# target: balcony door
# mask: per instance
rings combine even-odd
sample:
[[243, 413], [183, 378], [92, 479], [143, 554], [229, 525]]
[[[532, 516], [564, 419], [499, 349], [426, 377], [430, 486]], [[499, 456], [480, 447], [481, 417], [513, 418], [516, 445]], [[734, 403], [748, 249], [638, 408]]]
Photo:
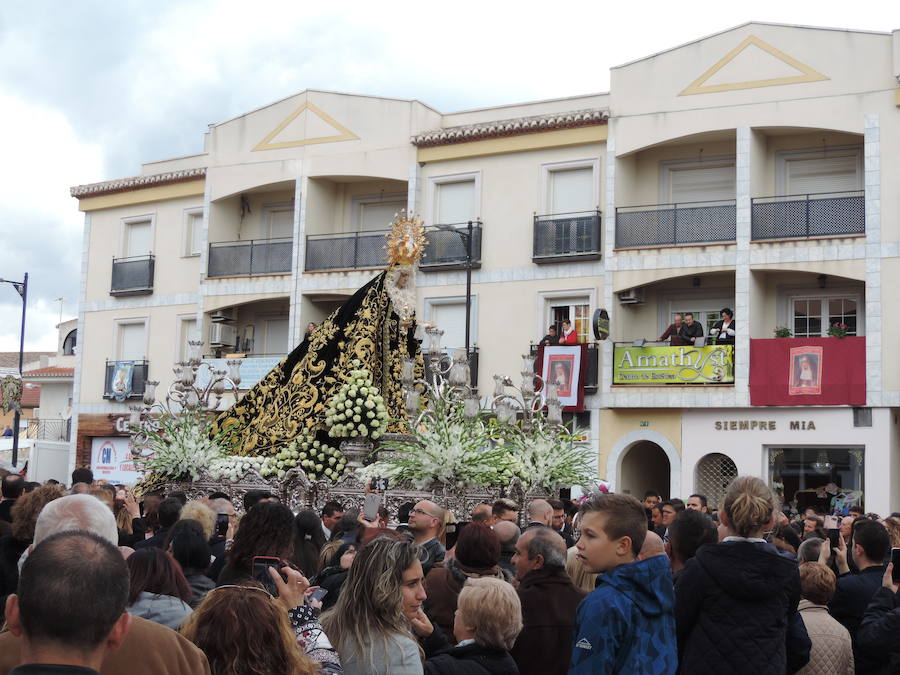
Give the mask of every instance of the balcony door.
[[263, 230], [265, 238], [271, 239], [286, 238], [291, 239], [293, 235], [293, 216], [294, 212], [293, 203], [270, 205], [263, 207], [263, 213], [264, 225]]
[[784, 158], [785, 195], [796, 195], [849, 192], [862, 189], [862, 170], [859, 150], [851, 150], [846, 154], [835, 156], [825, 156], [811, 157], [805, 155]]
[[576, 332], [580, 343], [586, 343], [590, 341], [590, 306], [588, 298], [558, 298], [552, 300], [549, 305], [549, 322], [547, 326], [552, 325], [556, 327], [557, 335], [562, 336], [562, 321], [569, 321]]
[[548, 172], [548, 196], [549, 218], [552, 222], [552, 232], [545, 233], [551, 237], [552, 250], [555, 254], [562, 255], [591, 249], [592, 231], [594, 210], [597, 208], [594, 188], [595, 175], [593, 166], [552, 170]]
[[121, 361], [139, 361], [144, 360], [146, 352], [146, 325], [143, 321], [134, 323], [122, 323], [118, 325], [118, 334], [117, 359]]
[[126, 222], [124, 228], [123, 257], [129, 257], [146, 256], [150, 254], [152, 250], [152, 224], [150, 220], [140, 220], [142, 221]]
[[288, 318], [274, 318], [264, 320], [264, 338], [263, 353], [270, 355], [282, 355], [288, 352], [289, 341]]
[[389, 230], [396, 214], [407, 207], [405, 199], [395, 198], [386, 199], [360, 200], [358, 206], [358, 217], [357, 228], [359, 232], [382, 232]]

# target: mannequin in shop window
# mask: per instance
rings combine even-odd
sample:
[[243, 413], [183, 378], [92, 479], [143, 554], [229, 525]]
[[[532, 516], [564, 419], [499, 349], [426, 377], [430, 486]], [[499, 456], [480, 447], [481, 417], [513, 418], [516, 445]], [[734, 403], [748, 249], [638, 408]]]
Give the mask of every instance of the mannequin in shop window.
[[726, 307], [720, 311], [721, 320], [715, 323], [713, 327], [709, 330], [711, 335], [715, 340], [716, 344], [725, 345], [734, 345], [735, 341], [735, 326], [733, 318], [733, 311]]
[[567, 318], [562, 321], [562, 334], [559, 339], [559, 345], [575, 345], [579, 344], [578, 334]]

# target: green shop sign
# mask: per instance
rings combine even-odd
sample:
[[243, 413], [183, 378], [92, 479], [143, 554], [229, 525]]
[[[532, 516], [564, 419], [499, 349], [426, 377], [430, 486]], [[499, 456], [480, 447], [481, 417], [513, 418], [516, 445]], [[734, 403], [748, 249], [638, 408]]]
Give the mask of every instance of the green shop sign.
[[733, 355], [733, 345], [714, 345], [701, 347], [681, 346], [677, 347], [657, 346], [638, 347], [622, 345], [614, 345], [613, 384], [649, 385], [660, 384], [681, 384], [734, 383]]

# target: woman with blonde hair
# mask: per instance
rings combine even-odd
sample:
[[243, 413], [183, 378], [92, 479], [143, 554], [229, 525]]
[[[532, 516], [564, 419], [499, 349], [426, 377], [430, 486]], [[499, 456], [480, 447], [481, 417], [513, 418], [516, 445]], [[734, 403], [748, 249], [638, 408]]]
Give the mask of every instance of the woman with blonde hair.
[[203, 602], [190, 617], [181, 630], [182, 634], [201, 649], [208, 658], [212, 675], [270, 675], [275, 673], [287, 675], [313, 675], [320, 672], [319, 667], [301, 651], [287, 613], [282, 605], [261, 588], [250, 586], [224, 586], [209, 592]]
[[485, 577], [469, 579], [460, 593], [453, 628], [455, 646], [451, 646], [444, 635], [438, 631], [434, 633], [430, 622], [423, 612], [413, 622], [417, 632], [425, 638], [430, 658], [426, 661], [424, 672], [428, 675], [450, 675], [460, 673], [486, 673], [492, 675], [518, 675], [518, 668], [509, 653], [523, 627], [521, 605], [518, 594], [509, 583], [498, 579]]
[[798, 670], [810, 660], [810, 641], [797, 610], [801, 593], [798, 567], [795, 559], [780, 552], [763, 538], [774, 526], [777, 503], [769, 489], [759, 477], [741, 476], [734, 480], [727, 492], [718, 516], [726, 531], [720, 543], [701, 547], [683, 569], [677, 581], [675, 611], [681, 672], [696, 674], [721, 672], [765, 674], [781, 674]]
[[421, 652], [412, 631], [412, 620], [420, 614], [425, 595], [423, 584], [424, 575], [420, 559], [420, 548], [411, 541], [400, 541], [380, 535], [364, 546], [357, 554], [351, 566], [336, 605], [322, 615], [322, 625], [338, 652], [346, 675], [421, 675], [423, 671]]
[[211, 541], [215, 533], [216, 517], [216, 513], [204, 502], [200, 500], [190, 500], [182, 508], [179, 519], [184, 520], [189, 519], [198, 522], [202, 527], [204, 535], [207, 541]]

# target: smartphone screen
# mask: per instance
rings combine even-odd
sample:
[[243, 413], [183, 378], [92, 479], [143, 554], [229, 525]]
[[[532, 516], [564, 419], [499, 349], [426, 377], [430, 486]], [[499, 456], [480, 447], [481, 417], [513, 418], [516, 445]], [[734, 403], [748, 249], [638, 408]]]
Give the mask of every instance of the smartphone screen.
[[835, 516], [831, 515], [824, 516], [824, 528], [827, 530], [840, 528], [839, 527], [838, 519]]
[[891, 548], [891, 561], [893, 564], [892, 578], [895, 583], [900, 583], [900, 548]]
[[832, 528], [827, 530], [828, 537], [832, 551], [837, 549], [840, 545], [840, 530], [836, 528]]
[[260, 556], [253, 557], [253, 578], [260, 583], [272, 595], [277, 597], [278, 593], [275, 583], [268, 571], [269, 567], [274, 567], [279, 573], [285, 583], [287, 582], [287, 577], [279, 570], [283, 566], [280, 560], [276, 557]]
[[309, 595], [310, 599], [313, 600], [321, 601], [328, 592], [329, 591], [323, 588], [318, 588]]
[[371, 493], [367, 493], [365, 496], [364, 510], [363, 512], [364, 518], [370, 522], [377, 520], [378, 514], [378, 509], [381, 503], [381, 497], [379, 494]]
[[223, 537], [226, 536], [229, 524], [229, 518], [228, 514], [217, 514], [216, 523], [216, 534]]

